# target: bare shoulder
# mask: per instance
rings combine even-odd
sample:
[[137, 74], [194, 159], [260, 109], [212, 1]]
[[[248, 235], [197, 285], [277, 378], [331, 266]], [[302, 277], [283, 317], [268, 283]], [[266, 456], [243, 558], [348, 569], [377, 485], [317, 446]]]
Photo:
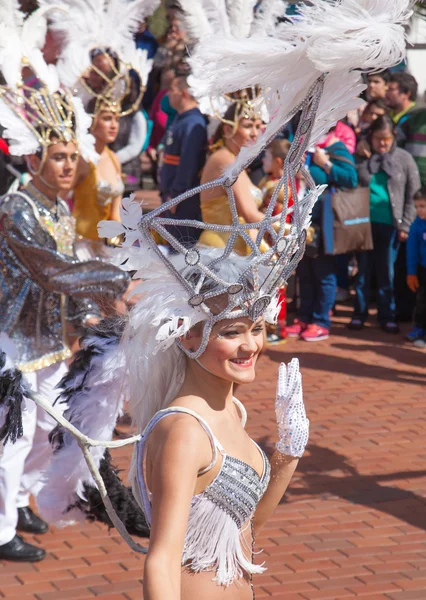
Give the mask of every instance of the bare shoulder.
[[235, 158], [231, 152], [226, 148], [221, 148], [212, 154], [210, 158], [216, 162], [214, 163], [223, 166], [231, 164], [235, 161]]
[[190, 461], [199, 470], [211, 461], [211, 448], [208, 436], [201, 426], [198, 420], [189, 414], [181, 413], [173, 413], [160, 420], [151, 433], [148, 445], [148, 452], [151, 456], [151, 460], [160, 455], [165, 459], [174, 462], [180, 462], [184, 456], [185, 461]]

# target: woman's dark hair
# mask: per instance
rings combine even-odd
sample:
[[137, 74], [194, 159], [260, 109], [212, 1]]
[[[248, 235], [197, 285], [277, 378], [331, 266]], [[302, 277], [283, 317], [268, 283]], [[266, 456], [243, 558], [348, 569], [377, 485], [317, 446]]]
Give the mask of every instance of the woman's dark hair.
[[[224, 120], [233, 122], [235, 120], [236, 112], [238, 107], [238, 103], [232, 103], [228, 108], [225, 113], [223, 117]], [[211, 145], [213, 146], [219, 142], [219, 140], [224, 139], [224, 125], [227, 124], [221, 121], [215, 133], [212, 138]]]
[[116, 70], [118, 71], [120, 66], [120, 61], [118, 56], [116, 52], [110, 48], [95, 48], [90, 51], [90, 57], [91, 61], [98, 56], [108, 56], [112, 61]]
[[389, 106], [386, 103], [382, 98], [378, 98], [370, 101], [368, 103], [364, 110], [364, 111], [369, 110], [372, 106], [376, 106], [376, 107], [385, 111], [385, 114], [388, 114], [389, 110]]
[[382, 115], [375, 120], [371, 125], [369, 129], [369, 137], [371, 138], [374, 133], [380, 131], [389, 129], [394, 137], [396, 134], [395, 125], [392, 119], [389, 115]]
[[422, 186], [414, 195], [413, 200], [416, 201], [422, 201], [426, 200], [426, 186]]

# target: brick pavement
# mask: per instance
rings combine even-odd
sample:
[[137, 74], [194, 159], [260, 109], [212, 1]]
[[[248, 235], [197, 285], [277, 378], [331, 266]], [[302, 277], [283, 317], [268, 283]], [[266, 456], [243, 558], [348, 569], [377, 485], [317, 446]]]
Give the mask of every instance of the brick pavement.
[[[299, 356], [303, 372], [306, 403], [311, 422], [310, 445], [284, 500], [258, 540], [258, 547], [265, 549], [258, 559], [267, 561], [268, 571], [255, 579], [257, 599], [272, 597], [285, 600], [336, 600], [359, 597], [365, 600], [426, 600], [426, 483], [425, 414], [426, 352], [412, 347], [371, 327], [360, 333], [348, 335], [341, 318], [336, 317], [332, 339], [314, 344], [293, 341], [268, 349], [262, 358], [257, 381], [252, 388], [240, 389], [239, 395], [249, 409], [249, 432], [266, 447], [270, 447], [274, 430], [273, 399], [278, 362]], [[99, 525], [86, 524], [32, 538], [48, 550], [48, 559], [32, 566], [0, 563], [0, 598], [21, 600], [141, 600], [142, 558], [132, 553], [116, 534]], [[128, 450], [122, 450], [114, 457], [121, 466], [128, 460]]]

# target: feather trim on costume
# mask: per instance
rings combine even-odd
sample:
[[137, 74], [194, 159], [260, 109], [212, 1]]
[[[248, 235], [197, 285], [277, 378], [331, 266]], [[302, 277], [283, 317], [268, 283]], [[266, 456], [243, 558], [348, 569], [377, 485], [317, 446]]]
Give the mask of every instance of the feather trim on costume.
[[[99, 470], [107, 490], [109, 498], [118, 516], [123, 523], [130, 534], [148, 538], [150, 531], [143, 513], [136, 503], [131, 488], [124, 486], [119, 475], [120, 471], [112, 463], [111, 456], [108, 450], [105, 450], [105, 454], [101, 460]], [[85, 500], [79, 498], [68, 510], [79, 510], [86, 519], [92, 522], [97, 521], [105, 524], [109, 527], [114, 527], [107, 513], [98, 489], [88, 484], [84, 484], [84, 494]]]
[[17, 116], [11, 108], [5, 104], [6, 103], [0, 99], [0, 122], [4, 129], [2, 136], [9, 141], [10, 153], [15, 156], [23, 156], [35, 153], [39, 150], [39, 143], [37, 139], [21, 118]]
[[[114, 319], [90, 329], [87, 335], [81, 340], [81, 350], [77, 353], [68, 373], [59, 384], [61, 391], [60, 398], [68, 405], [63, 416], [88, 437], [99, 440], [111, 441], [117, 418], [121, 413], [125, 397], [126, 367], [118, 348], [123, 326], [122, 322]], [[82, 517], [81, 511], [68, 509], [80, 498], [84, 500], [84, 483], [95, 485], [77, 442], [71, 433], [63, 430], [58, 426], [51, 434], [51, 441], [55, 451], [45, 476], [45, 483], [36, 500], [41, 513], [48, 522], [63, 526], [70, 524]], [[104, 453], [104, 447], [93, 447], [91, 451], [98, 466]]]
[[12, 341], [2, 332], [0, 335], [0, 439], [4, 445], [8, 442], [14, 443], [23, 435], [22, 412], [25, 408], [25, 398], [29, 391], [28, 387], [24, 380], [21, 371], [14, 367], [13, 361], [16, 357], [16, 349]]
[[251, 35], [261, 34], [265, 33], [269, 35], [275, 34], [276, 27], [279, 19], [285, 16], [286, 6], [283, 0], [263, 0], [255, 15], [255, 18], [251, 30]]
[[91, 126], [92, 120], [90, 116], [85, 112], [82, 100], [76, 96], [72, 96], [71, 99], [73, 105], [74, 113], [77, 123], [76, 133], [77, 137], [77, 142], [79, 149], [81, 155], [85, 161], [96, 165], [98, 162], [100, 157], [95, 148], [95, 138], [89, 131]]
[[[251, 545], [244, 538], [245, 529], [240, 530], [237, 524], [228, 513], [205, 496], [201, 495], [193, 496], [182, 557], [182, 564], [190, 568], [192, 572], [211, 571], [215, 570], [216, 574], [214, 579], [218, 585], [227, 586], [233, 583], [237, 579], [241, 578], [244, 574], [262, 574], [266, 569], [261, 565], [256, 565], [251, 562]], [[250, 528], [249, 521], [244, 528]]]

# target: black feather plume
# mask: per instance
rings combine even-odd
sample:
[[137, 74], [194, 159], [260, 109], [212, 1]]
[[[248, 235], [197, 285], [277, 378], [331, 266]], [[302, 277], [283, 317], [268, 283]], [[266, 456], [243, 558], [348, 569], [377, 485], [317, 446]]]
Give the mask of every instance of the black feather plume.
[[10, 369], [6, 368], [6, 357], [5, 353], [0, 351], [0, 407], [7, 410], [4, 424], [0, 429], [0, 439], [4, 445], [8, 442], [15, 443], [18, 438], [22, 437], [23, 433], [22, 414], [22, 403], [29, 390], [23, 379], [21, 371], [15, 368]]

